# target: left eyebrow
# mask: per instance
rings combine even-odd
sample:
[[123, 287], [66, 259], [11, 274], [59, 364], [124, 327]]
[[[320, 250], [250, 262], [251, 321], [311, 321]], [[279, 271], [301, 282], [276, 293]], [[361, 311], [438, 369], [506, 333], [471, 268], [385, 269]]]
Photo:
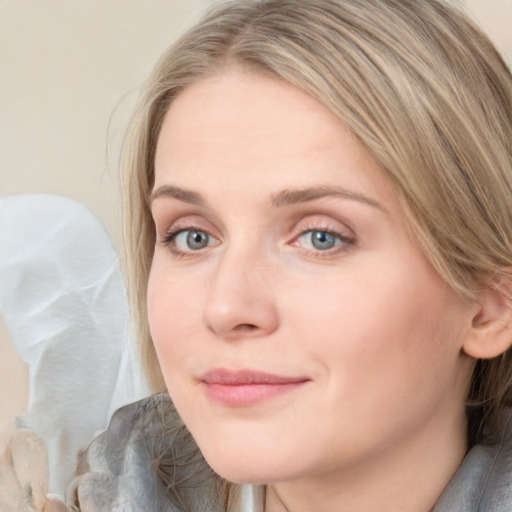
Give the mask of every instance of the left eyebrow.
[[205, 200], [197, 192], [170, 185], [164, 185], [157, 188], [150, 193], [148, 199], [149, 206], [156, 200], [163, 197], [176, 199], [182, 202], [201, 206], [205, 206]]
[[362, 194], [342, 188], [324, 185], [314, 187], [301, 189], [291, 189], [284, 190], [272, 196], [272, 205], [276, 207], [282, 207], [307, 202], [326, 197], [339, 197], [360, 202], [386, 212], [386, 209], [377, 201]]

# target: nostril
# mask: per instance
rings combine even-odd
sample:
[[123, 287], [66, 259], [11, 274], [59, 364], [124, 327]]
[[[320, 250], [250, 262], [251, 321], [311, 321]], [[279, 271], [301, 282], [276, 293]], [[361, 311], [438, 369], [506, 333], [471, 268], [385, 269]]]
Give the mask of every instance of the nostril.
[[256, 330], [258, 327], [256, 325], [252, 324], [241, 324], [235, 327], [235, 329], [236, 331], [241, 332], [250, 332]]

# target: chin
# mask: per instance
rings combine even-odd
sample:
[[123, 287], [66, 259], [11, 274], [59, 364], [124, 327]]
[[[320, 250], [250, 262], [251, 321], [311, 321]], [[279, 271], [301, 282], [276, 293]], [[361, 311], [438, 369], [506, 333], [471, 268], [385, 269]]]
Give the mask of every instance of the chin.
[[286, 480], [294, 477], [296, 472], [295, 468], [292, 464], [285, 462], [289, 459], [284, 455], [272, 450], [272, 453], [267, 453], [271, 450], [262, 449], [258, 447], [249, 447], [245, 446], [238, 449], [228, 444], [224, 445], [222, 452], [218, 450], [201, 449], [203, 455], [208, 463], [215, 472], [224, 479], [230, 482], [238, 484], [250, 484], [257, 485]]
[[253, 465], [248, 464], [246, 468], [239, 464], [229, 465], [222, 463], [219, 465], [210, 465], [215, 472], [217, 474], [226, 481], [236, 484], [241, 484], [262, 485], [286, 479], [287, 478], [276, 478], [277, 475], [264, 469], [255, 468]]

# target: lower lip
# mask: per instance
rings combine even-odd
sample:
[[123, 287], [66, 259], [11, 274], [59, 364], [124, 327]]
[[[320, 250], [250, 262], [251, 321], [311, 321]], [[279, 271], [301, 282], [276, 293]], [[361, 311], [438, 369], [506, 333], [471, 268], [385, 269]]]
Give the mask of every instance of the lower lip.
[[246, 407], [270, 400], [274, 398], [293, 391], [302, 386], [306, 381], [301, 382], [283, 383], [264, 383], [242, 384], [234, 385], [214, 383], [204, 383], [206, 394], [209, 399], [224, 406], [235, 407]]

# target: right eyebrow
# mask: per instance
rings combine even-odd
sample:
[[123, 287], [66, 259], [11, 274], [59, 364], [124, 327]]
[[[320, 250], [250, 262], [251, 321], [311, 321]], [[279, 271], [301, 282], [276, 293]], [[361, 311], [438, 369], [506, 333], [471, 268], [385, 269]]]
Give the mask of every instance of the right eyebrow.
[[162, 185], [153, 190], [150, 194], [148, 200], [149, 206], [155, 200], [162, 197], [171, 198], [187, 203], [200, 206], [205, 206], [206, 202], [201, 195], [195, 192], [170, 185]]
[[273, 196], [272, 200], [272, 204], [277, 207], [281, 207], [308, 202], [332, 196], [356, 201], [368, 205], [386, 212], [386, 209], [374, 199], [355, 191], [339, 187], [334, 187], [330, 185], [319, 185], [313, 187], [302, 189], [286, 189]]

